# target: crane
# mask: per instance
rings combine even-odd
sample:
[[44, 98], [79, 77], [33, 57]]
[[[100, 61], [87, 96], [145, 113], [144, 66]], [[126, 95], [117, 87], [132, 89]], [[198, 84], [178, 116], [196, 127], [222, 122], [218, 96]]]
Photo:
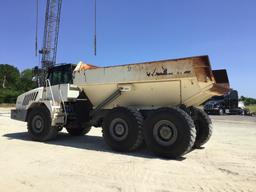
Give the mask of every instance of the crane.
[[49, 67], [53, 67], [56, 63], [56, 58], [58, 42], [59, 31], [60, 17], [62, 4], [62, 0], [47, 0], [45, 18], [45, 26], [44, 31], [43, 48], [38, 52], [43, 55], [42, 56], [41, 64], [43, 69], [48, 69]]
[[[59, 29], [60, 19], [62, 4], [62, 0], [47, 0], [46, 6], [45, 19], [44, 34], [43, 41], [43, 45], [42, 49], [39, 50], [39, 52], [42, 56], [41, 61], [41, 70], [39, 75], [39, 86], [43, 86], [46, 79], [47, 70], [52, 67], [56, 64], [56, 59], [58, 43]], [[37, 1], [37, 18], [38, 16], [38, 0]], [[37, 51], [37, 40], [36, 41], [36, 53]], [[37, 34], [36, 37], [37, 38]]]

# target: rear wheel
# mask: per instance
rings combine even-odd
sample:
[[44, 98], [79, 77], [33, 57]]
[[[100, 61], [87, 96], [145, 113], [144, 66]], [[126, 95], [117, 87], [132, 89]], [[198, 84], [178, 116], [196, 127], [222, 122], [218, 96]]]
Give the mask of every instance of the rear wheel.
[[196, 140], [194, 146], [195, 148], [199, 148], [206, 143], [207, 143], [210, 138], [212, 134], [212, 129], [213, 129], [211, 120], [207, 114], [203, 110], [193, 107], [192, 110], [192, 114], [194, 121], [194, 125], [195, 123], [197, 133], [196, 136]]
[[194, 144], [196, 133], [195, 127], [193, 121], [189, 115], [182, 110], [178, 108], [162, 108], [157, 110], [148, 117], [144, 123], [143, 129], [144, 131], [144, 138], [147, 145], [150, 150], [156, 154], [163, 157], [172, 158], [176, 158], [181, 156], [187, 153], [191, 149]]
[[38, 141], [45, 141], [50, 140], [56, 137], [58, 132], [58, 127], [52, 127], [51, 124], [51, 118], [49, 110], [46, 107], [42, 106], [37, 106], [39, 107], [35, 107], [30, 110], [28, 116], [28, 122], [27, 126], [28, 132], [32, 139]]
[[111, 110], [106, 116], [103, 121], [103, 136], [105, 141], [112, 149], [117, 151], [124, 152], [132, 151], [136, 149], [142, 144], [143, 140], [143, 134], [142, 130], [143, 118], [140, 112], [134, 109], [119, 107]]

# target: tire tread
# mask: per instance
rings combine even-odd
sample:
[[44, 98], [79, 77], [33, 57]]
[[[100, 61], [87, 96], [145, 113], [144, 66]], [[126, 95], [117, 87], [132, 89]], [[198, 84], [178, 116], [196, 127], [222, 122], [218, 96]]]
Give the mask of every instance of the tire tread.
[[212, 122], [210, 118], [207, 114], [207, 113], [202, 110], [195, 107], [193, 107], [193, 110], [197, 117], [201, 119], [200, 120], [203, 125], [204, 126], [200, 128], [206, 129], [208, 130], [208, 134], [204, 135], [199, 138], [198, 137], [200, 136], [197, 136], [194, 146], [195, 148], [199, 148], [203, 145], [208, 142], [212, 135], [213, 129]]

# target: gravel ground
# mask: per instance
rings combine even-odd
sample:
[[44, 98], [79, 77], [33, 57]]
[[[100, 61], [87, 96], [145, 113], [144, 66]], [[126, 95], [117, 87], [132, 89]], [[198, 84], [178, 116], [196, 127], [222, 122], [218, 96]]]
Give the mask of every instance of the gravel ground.
[[60, 133], [55, 141], [44, 143], [35, 142], [31, 141], [26, 132], [26, 123], [15, 121], [10, 119], [9, 109], [0, 108], [0, 192], [23, 192], [38, 191], [43, 192], [58, 191], [67, 192], [74, 191], [78, 192], [93, 191], [128, 191], [154, 191], [158, 192], [179, 191], [233, 191], [256, 191], [256, 117], [228, 116], [212, 116], [214, 127], [214, 132], [211, 140], [206, 144], [204, 149], [195, 150], [178, 160], [170, 160], [160, 159], [154, 156], [148, 151], [144, 149], [134, 153], [122, 154], [114, 153], [105, 144], [102, 138], [100, 129], [93, 129], [87, 136], [77, 137], [71, 137], [65, 132]]

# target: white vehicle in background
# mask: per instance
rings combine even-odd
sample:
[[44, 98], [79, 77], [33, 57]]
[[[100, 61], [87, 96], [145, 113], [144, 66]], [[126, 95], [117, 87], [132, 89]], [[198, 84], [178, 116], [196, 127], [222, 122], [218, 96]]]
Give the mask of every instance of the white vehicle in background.
[[102, 127], [104, 140], [113, 150], [125, 152], [136, 150], [144, 141], [152, 152], [160, 156], [175, 158], [183, 155], [190, 151], [192, 147], [200, 147], [208, 141], [212, 132], [212, 126], [211, 121], [206, 113], [196, 107], [214, 95], [222, 95], [229, 90], [229, 82], [221, 82], [212, 72], [208, 56], [186, 58], [108, 67], [97, 67], [85, 64], [57, 66], [49, 69], [45, 86], [27, 92], [18, 97], [15, 110], [11, 112], [11, 118], [27, 122], [29, 135], [36, 141], [46, 141], [55, 138], [60, 130], [65, 127], [70, 135], [82, 135], [88, 133], [92, 127]]
[[245, 105], [243, 101], [239, 101], [238, 103], [238, 107], [242, 109], [245, 109]]

